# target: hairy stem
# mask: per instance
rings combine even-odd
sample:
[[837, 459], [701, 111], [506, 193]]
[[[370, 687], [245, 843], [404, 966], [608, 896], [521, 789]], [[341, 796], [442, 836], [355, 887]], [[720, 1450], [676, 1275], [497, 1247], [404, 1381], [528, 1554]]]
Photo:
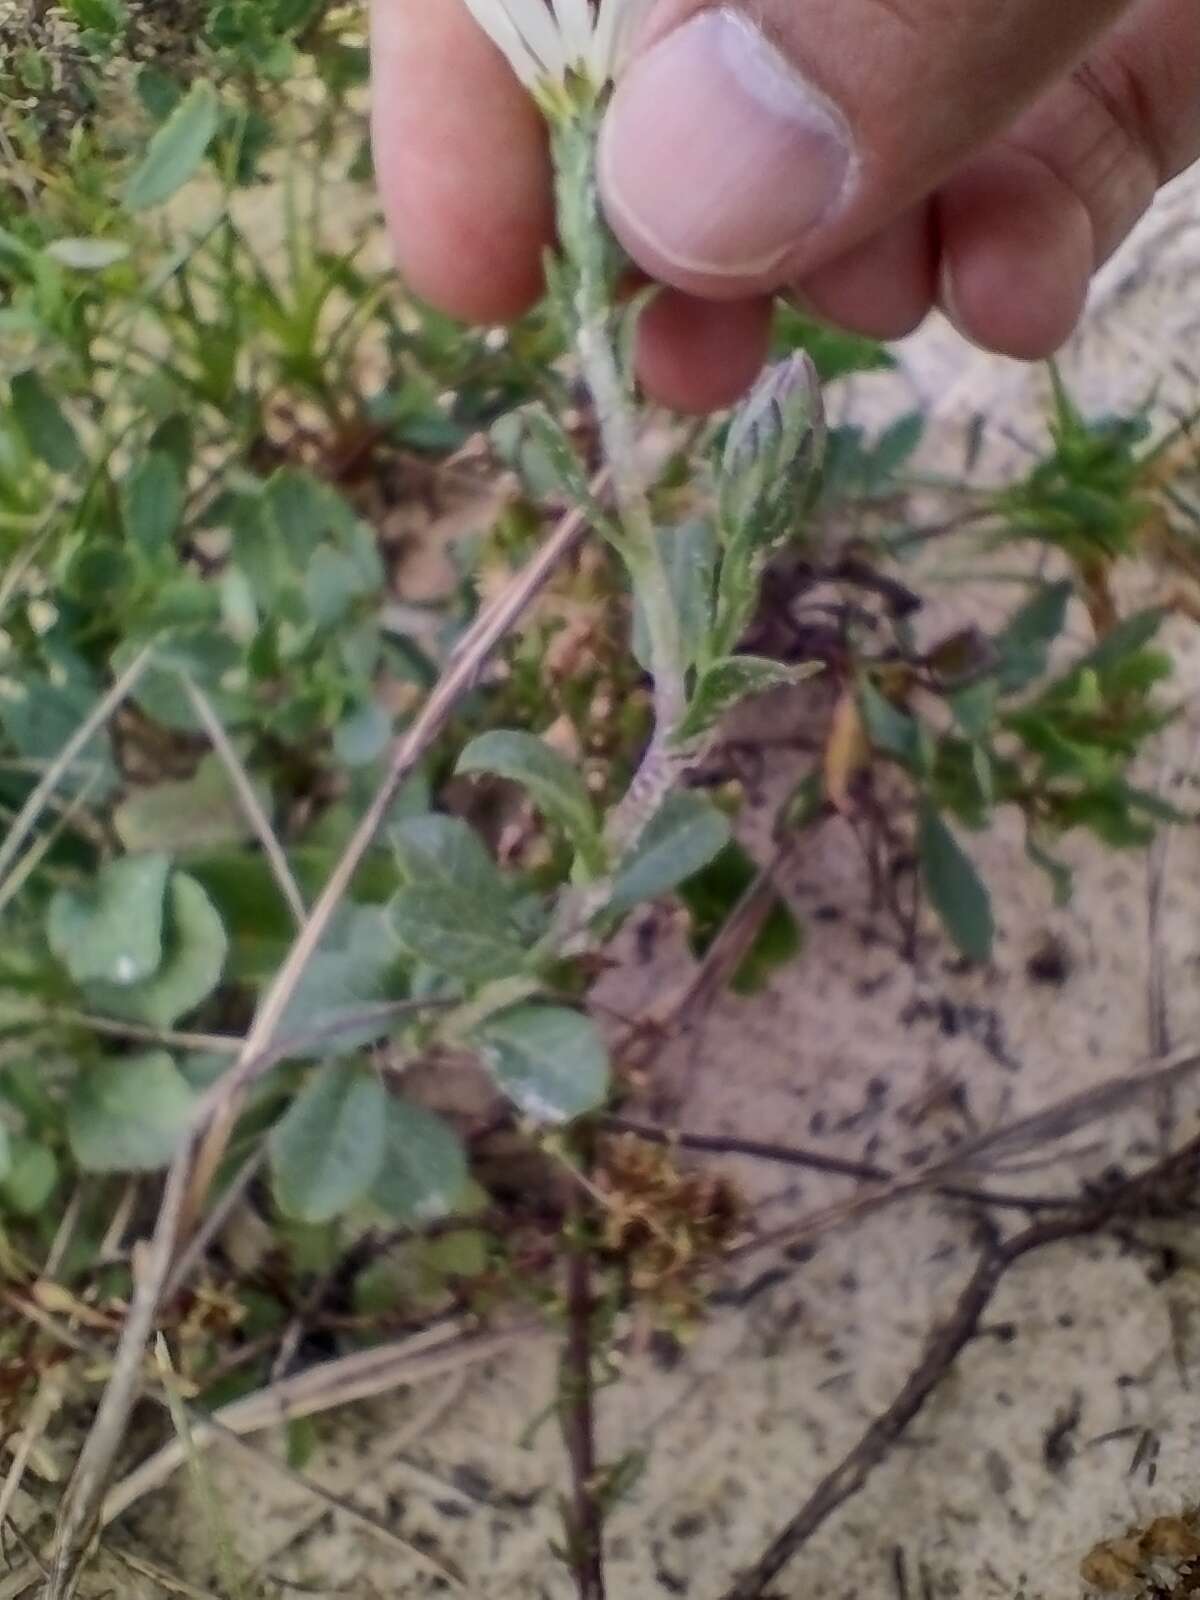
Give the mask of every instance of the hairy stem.
[[654, 690], [655, 731], [640, 773], [610, 822], [610, 840], [618, 856], [632, 848], [678, 778], [683, 764], [670, 743], [686, 707], [686, 666], [678, 614], [659, 543], [638, 450], [635, 405], [618, 356], [619, 330], [611, 240], [599, 206], [595, 167], [597, 115], [578, 115], [556, 129], [553, 141], [558, 191], [558, 213], [576, 348], [593, 402], [623, 535], [620, 550], [645, 620]]

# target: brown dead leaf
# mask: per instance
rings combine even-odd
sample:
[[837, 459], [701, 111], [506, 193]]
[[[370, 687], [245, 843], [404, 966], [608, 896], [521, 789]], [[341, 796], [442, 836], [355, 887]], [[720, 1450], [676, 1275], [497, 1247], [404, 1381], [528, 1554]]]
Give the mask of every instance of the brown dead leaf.
[[851, 791], [856, 780], [869, 763], [870, 746], [856, 696], [849, 687], [842, 692], [834, 710], [824, 754], [823, 767], [826, 798], [840, 814], [849, 815], [855, 810]]

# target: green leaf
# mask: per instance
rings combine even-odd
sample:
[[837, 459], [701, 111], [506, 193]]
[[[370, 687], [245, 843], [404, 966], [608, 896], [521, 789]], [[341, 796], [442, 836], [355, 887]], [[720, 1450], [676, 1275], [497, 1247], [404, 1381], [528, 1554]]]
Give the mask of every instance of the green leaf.
[[128, 14], [124, 0], [66, 0], [67, 8], [82, 28], [88, 30], [97, 35], [107, 44], [114, 42], [123, 31], [128, 21]]
[[336, 1036], [299, 1043], [336, 1023], [346, 1013], [403, 996], [404, 978], [400, 951], [384, 910], [376, 907], [352, 906], [344, 910], [308, 966], [281, 1020], [277, 1035], [283, 1042], [298, 1041], [293, 1054], [300, 1059], [344, 1056], [373, 1043], [390, 1031], [392, 1024], [385, 1020], [368, 1021], [349, 1031], [338, 1030]]
[[165, 1051], [152, 1051], [144, 1054], [107, 1061], [81, 1072], [71, 1092], [67, 1114], [68, 1139], [77, 1162], [87, 1172], [152, 1171], [168, 1165], [189, 1126], [198, 1099]]
[[78, 985], [100, 981], [124, 987], [143, 982], [158, 970], [163, 956], [163, 926], [168, 867], [167, 857], [159, 854], [120, 859], [102, 868], [94, 885], [86, 890], [59, 889], [51, 901], [46, 925], [50, 948]]
[[13, 376], [10, 386], [13, 415], [26, 443], [35, 456], [56, 473], [65, 474], [77, 471], [85, 465], [85, 457], [74, 427], [38, 374], [31, 369]]
[[11, 1140], [11, 1159], [8, 1171], [0, 1188], [0, 1197], [5, 1205], [22, 1216], [31, 1217], [40, 1212], [52, 1195], [58, 1179], [58, 1164], [53, 1152], [32, 1139], [16, 1135]]
[[379, 1078], [359, 1065], [332, 1063], [315, 1072], [271, 1134], [268, 1145], [275, 1197], [285, 1216], [311, 1225], [331, 1221], [368, 1193], [379, 1174], [385, 1152], [387, 1097]]
[[[680, 625], [681, 654], [686, 665], [694, 665], [704, 651], [712, 626], [717, 549], [716, 531], [711, 521], [696, 517], [676, 527], [662, 530], [659, 535], [660, 550]], [[643, 610], [635, 595], [632, 646], [635, 657], [644, 670], [649, 670], [649, 642]]]
[[823, 383], [827, 383], [856, 373], [895, 369], [896, 362], [884, 346], [875, 341], [826, 325], [782, 303], [776, 310], [772, 354], [784, 356], [803, 349], [811, 356]]
[[1066, 622], [1068, 606], [1073, 593], [1073, 586], [1068, 580], [1041, 586], [1029, 601], [1021, 607], [995, 641], [1000, 660], [999, 683], [1006, 692], [1015, 692], [1032, 682], [1046, 670], [1049, 648], [1061, 634]]
[[171, 197], [198, 172], [220, 125], [221, 109], [219, 97], [211, 83], [202, 81], [196, 84], [154, 134], [144, 157], [127, 184], [123, 200], [127, 208], [136, 211], [159, 205]]
[[122, 240], [101, 238], [62, 238], [52, 242], [45, 247], [45, 254], [62, 266], [78, 271], [99, 271], [104, 270], [126, 259], [130, 253], [130, 245]]
[[229, 945], [220, 916], [202, 887], [192, 878], [178, 871], [171, 878], [167, 892], [167, 914], [162, 963], [156, 972], [144, 981], [120, 987], [106, 983], [88, 985], [88, 996], [96, 1006], [110, 1014], [125, 1017], [159, 1028], [168, 1028], [198, 1007], [216, 988], [221, 979]]
[[1091, 670], [1104, 675], [1145, 648], [1159, 633], [1165, 619], [1165, 612], [1159, 608], [1152, 608], [1132, 615], [1124, 619], [1107, 634], [1083, 659], [1076, 663], [1073, 671]]
[[0, 1185], [7, 1181], [11, 1174], [13, 1163], [13, 1138], [7, 1123], [0, 1119]]
[[402, 819], [393, 829], [391, 836], [401, 870], [411, 885], [433, 888], [445, 887], [449, 891], [472, 895], [499, 908], [506, 906], [510, 897], [505, 881], [476, 833], [461, 819], [436, 813]]
[[918, 837], [918, 849], [924, 885], [930, 900], [952, 940], [969, 960], [982, 964], [991, 959], [995, 930], [990, 897], [974, 866], [938, 813], [930, 804], [922, 806]]
[[524, 943], [512, 922], [492, 904], [458, 888], [434, 887], [424, 883], [401, 889], [391, 904], [392, 929], [410, 955], [441, 973], [473, 983], [482, 983], [517, 975], [529, 969], [529, 956]]
[[168, 548], [178, 529], [183, 509], [183, 487], [177, 467], [171, 457], [162, 452], [152, 452], [144, 457], [129, 473], [122, 486], [122, 511], [126, 529], [132, 542], [146, 555], [154, 555]]
[[475, 738], [464, 751], [455, 770], [461, 774], [490, 774], [518, 784], [528, 790], [537, 806], [549, 820], [561, 827], [593, 870], [602, 868], [604, 856], [596, 811], [579, 771], [542, 739], [521, 731], [494, 730]]
[[599, 1107], [607, 1096], [610, 1078], [608, 1052], [592, 1021], [574, 1010], [527, 1004], [493, 1018], [476, 1036], [483, 1056], [498, 1084], [524, 1114], [542, 1123], [564, 1123]]
[[697, 794], [685, 791], [671, 795], [646, 829], [630, 859], [619, 870], [606, 910], [623, 913], [639, 903], [652, 901], [672, 891], [710, 863], [728, 843], [732, 832], [727, 818], [710, 801]]
[[[254, 832], [219, 756], [211, 754], [203, 758], [194, 775], [186, 780], [164, 782], [149, 788], [133, 790], [115, 810], [112, 824], [128, 852], [159, 851], [175, 856], [192, 851], [205, 851], [248, 840]], [[254, 784], [258, 797], [269, 815], [272, 795], [264, 783]]]
[[686, 713], [675, 734], [676, 742], [682, 743], [699, 736], [713, 727], [726, 714], [746, 699], [780, 688], [793, 686], [821, 671], [820, 663], [792, 666], [769, 659], [750, 656], [733, 656], [716, 661], [701, 674]]
[[919, 722], [882, 694], [868, 678], [862, 678], [859, 688], [859, 696], [864, 724], [873, 747], [910, 768], [918, 767], [921, 757], [921, 739]]
[[376, 1206], [400, 1223], [418, 1224], [437, 1220], [453, 1213], [466, 1190], [469, 1176], [466, 1157], [459, 1138], [443, 1120], [416, 1104], [393, 1096], [387, 1102], [385, 1146], [381, 1167], [369, 1194]]
[[344, 622], [355, 605], [374, 592], [376, 587], [352, 557], [328, 544], [322, 544], [314, 553], [308, 565], [304, 579], [305, 602], [314, 625], [322, 629], [330, 629]]
[[[57, 756], [86, 717], [94, 710], [98, 697], [92, 685], [74, 681], [57, 684], [32, 674], [12, 676], [0, 697], [0, 726], [19, 754], [34, 761], [51, 761]], [[109, 795], [116, 778], [110, 734], [101, 728], [60, 782], [63, 791], [74, 795], [87, 783], [91, 798], [98, 800]]]
[[372, 700], [353, 709], [334, 730], [334, 752], [338, 761], [349, 767], [364, 767], [377, 760], [386, 750], [393, 731], [392, 718], [382, 705]]

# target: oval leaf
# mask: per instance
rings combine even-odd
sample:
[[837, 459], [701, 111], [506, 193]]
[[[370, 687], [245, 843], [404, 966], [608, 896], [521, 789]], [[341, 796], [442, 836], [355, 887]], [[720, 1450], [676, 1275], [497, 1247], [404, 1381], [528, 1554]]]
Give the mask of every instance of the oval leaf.
[[622, 912], [670, 892], [711, 862], [727, 844], [731, 835], [729, 821], [712, 803], [695, 793], [683, 792], [670, 796], [645, 831], [630, 860], [619, 871], [606, 909]]
[[75, 1158], [83, 1169], [94, 1172], [122, 1172], [155, 1170], [168, 1165], [187, 1130], [198, 1098], [165, 1051], [154, 1052], [105, 1062], [81, 1074], [72, 1091], [67, 1114], [68, 1135]]
[[461, 819], [435, 813], [402, 819], [393, 829], [392, 838], [401, 869], [411, 885], [429, 888], [444, 888], [452, 892], [471, 894], [486, 903], [501, 907], [507, 902], [508, 892], [502, 876], [476, 833]]
[[100, 981], [125, 988], [144, 981], [158, 970], [163, 956], [163, 929], [168, 863], [164, 854], [120, 858], [102, 869], [93, 887], [83, 891], [60, 889], [53, 898], [48, 911], [47, 934], [52, 953], [63, 963], [76, 983], [85, 984]]
[[564, 1123], [595, 1109], [605, 1101], [610, 1082], [608, 1052], [592, 1021], [575, 1010], [528, 1004], [499, 1015], [478, 1032], [477, 1041], [497, 1084], [527, 1116], [544, 1123]]
[[175, 462], [164, 452], [152, 452], [143, 458], [127, 477], [122, 487], [122, 510], [126, 528], [130, 538], [145, 554], [152, 555], [168, 547], [178, 528], [183, 508], [183, 486]]
[[172, 197], [199, 169], [220, 124], [220, 102], [215, 89], [207, 81], [196, 84], [153, 136], [143, 160], [131, 177], [125, 191], [125, 206], [136, 211], [157, 205]]
[[744, 700], [778, 688], [793, 686], [821, 670], [820, 663], [792, 666], [769, 659], [750, 656], [735, 656], [718, 660], [703, 671], [691, 702], [675, 736], [677, 743], [695, 738], [714, 727], [719, 720]]
[[84, 463], [84, 455], [74, 428], [57, 401], [35, 371], [29, 370], [13, 376], [10, 389], [13, 414], [27, 445], [36, 457], [57, 473], [65, 474], [78, 470]]
[[396, 1221], [415, 1224], [437, 1220], [452, 1213], [467, 1188], [468, 1172], [466, 1156], [458, 1136], [441, 1118], [410, 1102], [390, 1096], [387, 1107], [385, 1147], [382, 1164], [371, 1191], [371, 1200]]
[[370, 1190], [380, 1171], [385, 1149], [386, 1094], [378, 1078], [357, 1065], [329, 1064], [312, 1077], [270, 1135], [269, 1150], [275, 1195], [282, 1211], [295, 1220], [310, 1224], [326, 1223], [346, 1210]]
[[[166, 781], [149, 788], [132, 790], [114, 813], [113, 824], [124, 847], [131, 852], [160, 851], [175, 855], [193, 851], [206, 851], [250, 839], [254, 832], [220, 757], [214, 754], [204, 757], [191, 779]], [[272, 805], [271, 793], [264, 783], [254, 785], [263, 808], [269, 815]]]
[[14, 1137], [11, 1142], [11, 1165], [0, 1189], [3, 1203], [22, 1216], [33, 1216], [40, 1212], [53, 1193], [58, 1177], [58, 1163], [53, 1153], [44, 1146], [24, 1137]]
[[926, 891], [947, 932], [964, 955], [973, 962], [984, 963], [990, 959], [994, 942], [994, 922], [989, 893], [972, 863], [935, 809], [928, 804], [923, 807], [919, 826], [918, 849]]
[[599, 867], [603, 859], [596, 812], [580, 773], [568, 761], [543, 740], [522, 731], [494, 730], [471, 741], [459, 759], [458, 774], [491, 774], [526, 788], [542, 813], [565, 832], [591, 866]]
[[220, 983], [229, 945], [221, 918], [202, 886], [186, 874], [176, 873], [170, 880], [166, 901], [167, 908], [161, 965], [153, 975], [142, 982], [121, 987], [107, 984], [89, 985], [89, 996], [100, 1009], [160, 1028], [168, 1028], [199, 1006]]
[[392, 902], [392, 927], [408, 954], [442, 973], [471, 982], [486, 982], [516, 975], [527, 969], [527, 951], [515, 927], [494, 908], [467, 893], [418, 885], [401, 890]]

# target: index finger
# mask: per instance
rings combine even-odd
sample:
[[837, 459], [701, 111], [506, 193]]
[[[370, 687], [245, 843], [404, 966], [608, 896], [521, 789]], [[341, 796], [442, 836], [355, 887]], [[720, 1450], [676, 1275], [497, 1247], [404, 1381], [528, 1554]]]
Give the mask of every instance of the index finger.
[[453, 316], [482, 323], [512, 320], [534, 304], [542, 291], [542, 252], [554, 235], [550, 169], [543, 121], [509, 67], [458, 0], [372, 0], [373, 140], [380, 195], [402, 273], [413, 290]]

